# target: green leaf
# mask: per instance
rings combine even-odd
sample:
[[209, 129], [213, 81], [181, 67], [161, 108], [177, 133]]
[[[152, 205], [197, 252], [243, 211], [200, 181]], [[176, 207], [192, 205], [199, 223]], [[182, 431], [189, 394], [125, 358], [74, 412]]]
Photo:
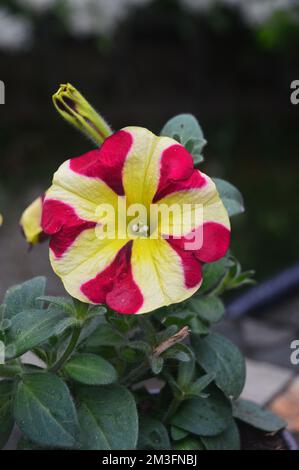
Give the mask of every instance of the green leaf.
[[190, 327], [192, 332], [201, 336], [205, 336], [210, 333], [209, 332], [210, 325], [206, 322], [197, 317], [196, 313], [195, 316], [195, 317], [191, 319], [189, 323], [188, 323]]
[[75, 308], [72, 299], [67, 297], [51, 296], [40, 296], [37, 300], [41, 301], [46, 302], [52, 306], [55, 306], [69, 314], [75, 314]]
[[125, 387], [114, 385], [112, 386], [84, 387], [82, 386], [78, 387], [77, 394], [80, 404], [78, 413], [81, 431], [80, 436], [81, 448], [85, 450], [124, 450], [135, 449], [137, 443], [138, 431], [138, 418], [135, 400], [131, 393]]
[[105, 385], [113, 383], [117, 380], [117, 374], [115, 368], [106, 360], [99, 356], [92, 354], [78, 354], [74, 356], [65, 364], [64, 369], [67, 374], [74, 380], [88, 385]]
[[94, 305], [90, 304], [87, 311], [85, 319], [86, 318], [91, 318], [97, 316], [104, 316], [107, 312], [107, 308], [103, 305]]
[[230, 424], [232, 413], [230, 401], [225, 397], [221, 391], [214, 386], [210, 386], [207, 390], [209, 394], [209, 398], [194, 398], [184, 401], [178, 410], [171, 419], [171, 424], [197, 435], [202, 436], [213, 436], [221, 433]]
[[198, 294], [202, 294], [214, 288], [221, 280], [225, 274], [227, 269], [228, 261], [227, 257], [224, 257], [219, 260], [211, 263], [206, 263], [203, 267], [203, 281]]
[[162, 370], [163, 369], [164, 361], [162, 357], [160, 356], [151, 355], [148, 359], [149, 359], [150, 366], [152, 371], [155, 375], [159, 374]]
[[245, 360], [238, 348], [225, 338], [219, 335], [211, 333], [204, 338], [193, 335], [192, 340], [196, 359], [200, 366], [207, 372], [215, 375], [215, 382], [220, 389], [229, 397], [238, 398], [243, 389], [245, 381]]
[[225, 206], [230, 217], [244, 212], [245, 208], [244, 207], [244, 201], [242, 196], [239, 190], [230, 183], [224, 180], [217, 178], [213, 178], [213, 180], [216, 185], [216, 187], [224, 205]]
[[249, 270], [241, 273], [233, 279], [230, 281], [229, 286], [230, 289], [238, 288], [242, 286], [249, 285], [253, 285], [255, 284], [255, 280], [253, 278], [254, 274], [255, 276], [255, 271], [253, 270]]
[[76, 319], [72, 317], [65, 317], [65, 314], [56, 310], [31, 309], [29, 310], [23, 311], [11, 318], [11, 327], [8, 336], [8, 348], [11, 344], [11, 352], [10, 357], [16, 357], [46, 341], [46, 340], [52, 336], [60, 334], [69, 327], [75, 324]]
[[213, 323], [219, 322], [223, 316], [225, 312], [225, 308], [223, 303], [218, 297], [210, 296], [212, 297], [207, 296], [197, 297], [193, 297], [188, 303], [190, 307], [190, 310], [194, 311], [200, 319], [206, 322]]
[[203, 161], [202, 151], [207, 142], [204, 138], [202, 130], [197, 120], [193, 115], [189, 114], [181, 114], [174, 117], [167, 122], [161, 131], [161, 135], [170, 137], [176, 140], [180, 143], [192, 154], [195, 165], [196, 165]]
[[14, 424], [14, 420], [12, 410], [12, 406], [13, 382], [8, 380], [1, 380], [0, 383], [0, 450], [5, 445], [11, 433]]
[[233, 413], [234, 417], [254, 427], [267, 432], [276, 432], [286, 427], [287, 423], [282, 419], [269, 411], [262, 408], [256, 404], [250, 401], [241, 399], [233, 403]]
[[178, 378], [177, 380], [179, 385], [182, 390], [186, 389], [193, 379], [195, 370], [195, 361], [193, 357], [190, 361], [186, 362], [182, 362], [179, 364], [178, 373]]
[[134, 348], [126, 347], [124, 347], [120, 349], [119, 354], [121, 358], [130, 363], [135, 363], [139, 361], [140, 355]]
[[95, 330], [89, 337], [86, 342], [86, 347], [92, 349], [97, 348], [101, 346], [110, 346], [119, 347], [125, 344], [125, 339], [122, 334], [117, 331], [112, 325], [108, 324], [100, 324]]
[[5, 310], [5, 318], [11, 318], [15, 315], [27, 309], [36, 308], [40, 307], [40, 302], [36, 299], [43, 295], [45, 290], [46, 282], [46, 277], [36, 277], [19, 285], [14, 286], [7, 290], [4, 298]]
[[157, 342], [160, 343], [164, 342], [178, 332], [178, 328], [176, 325], [172, 325], [161, 331], [157, 334]]
[[19, 440], [17, 446], [17, 450], [44, 450], [46, 449], [42, 447], [37, 444], [32, 442], [23, 435]]
[[81, 331], [79, 339], [78, 344], [80, 344], [84, 342], [84, 349], [88, 352], [94, 350], [98, 348], [91, 348], [93, 347], [88, 348], [86, 347], [86, 343], [91, 335], [92, 335], [97, 328], [102, 325], [104, 326], [106, 324], [106, 320], [103, 316], [99, 315], [99, 316], [90, 317], [86, 318], [81, 329]]
[[211, 382], [215, 379], [215, 375], [213, 374], [206, 374], [201, 377], [200, 377], [187, 388], [186, 392], [187, 396], [196, 396], [201, 397], [202, 395], [203, 390], [205, 390]]
[[159, 421], [155, 419], [145, 418], [141, 420], [139, 428], [138, 449], [143, 450], [151, 449], [158, 450], [167, 450], [171, 448], [168, 433], [164, 425]]
[[240, 450], [240, 436], [238, 428], [233, 418], [231, 424], [220, 434], [216, 436], [209, 436], [211, 437], [202, 436], [201, 439], [206, 449], [211, 450]]
[[72, 398], [66, 385], [59, 377], [51, 373], [39, 372], [29, 374], [24, 374], [18, 385], [14, 405], [14, 415], [18, 425], [27, 438], [36, 443], [52, 447], [57, 447], [68, 448], [74, 446], [77, 429], [77, 419], [76, 412]]
[[20, 365], [16, 364], [11, 364], [9, 363], [4, 365], [0, 364], [0, 377], [14, 377], [17, 375], [22, 373], [22, 368]]
[[128, 343], [129, 347], [143, 352], [143, 353], [148, 354], [151, 352], [151, 347], [147, 342], [140, 340], [134, 340], [136, 341], [131, 341]]
[[205, 449], [200, 439], [192, 437], [187, 437], [182, 440], [174, 444], [174, 449], [177, 450], [205, 450]]
[[186, 344], [182, 343], [179, 343], [175, 344], [170, 348], [165, 351], [162, 355], [163, 359], [175, 359], [182, 362], [189, 362], [193, 357], [193, 353], [192, 351]]
[[170, 429], [171, 436], [174, 441], [180, 440], [188, 436], [188, 432], [176, 426], [171, 426]]

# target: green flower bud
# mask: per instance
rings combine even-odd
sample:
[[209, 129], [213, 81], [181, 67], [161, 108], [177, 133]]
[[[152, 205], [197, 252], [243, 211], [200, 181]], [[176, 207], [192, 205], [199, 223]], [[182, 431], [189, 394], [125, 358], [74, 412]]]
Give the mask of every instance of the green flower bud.
[[112, 134], [112, 130], [105, 121], [102, 116], [98, 114], [83, 96], [70, 84], [62, 84], [57, 92], [53, 96], [53, 102], [57, 110], [61, 115], [66, 120], [94, 141], [97, 145], [101, 145], [108, 136]]

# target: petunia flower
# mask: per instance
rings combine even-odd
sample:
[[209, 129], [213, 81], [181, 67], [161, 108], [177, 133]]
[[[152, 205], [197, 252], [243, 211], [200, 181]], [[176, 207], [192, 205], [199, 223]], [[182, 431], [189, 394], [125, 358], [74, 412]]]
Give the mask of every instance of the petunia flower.
[[[194, 168], [191, 154], [173, 139], [166, 137], [158, 137], [146, 129], [138, 127], [127, 127], [108, 137], [100, 148], [64, 162], [54, 175], [53, 182], [44, 199], [42, 215], [42, 225], [44, 232], [50, 236], [50, 260], [55, 273], [59, 276], [70, 295], [84, 302], [99, 304], [104, 303], [118, 312], [127, 314], [148, 312], [187, 299], [200, 287], [202, 280], [202, 263], [215, 261], [224, 256], [229, 246], [230, 236], [229, 218], [212, 180], [206, 175]], [[104, 204], [114, 208], [116, 214], [119, 209], [119, 200], [126, 200], [127, 205], [140, 204], [145, 207], [170, 207], [174, 204], [191, 209], [198, 204], [203, 208], [201, 223], [188, 228], [176, 214], [172, 215], [168, 229], [164, 219], [155, 226], [155, 237], [152, 237], [149, 221], [142, 218], [134, 222], [130, 230], [124, 231], [117, 223], [114, 237], [100, 237], [98, 231], [103, 221], [99, 215], [98, 207]], [[190, 234], [202, 233], [201, 244], [193, 249], [186, 248]]]

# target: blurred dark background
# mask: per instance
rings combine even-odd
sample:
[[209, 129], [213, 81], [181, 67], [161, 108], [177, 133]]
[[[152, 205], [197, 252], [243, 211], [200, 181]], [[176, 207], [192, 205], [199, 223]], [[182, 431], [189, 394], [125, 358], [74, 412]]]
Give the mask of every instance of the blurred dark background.
[[[190, 112], [197, 116], [208, 141], [202, 170], [213, 176], [223, 177], [237, 186], [243, 192], [247, 212], [233, 221], [233, 250], [245, 269], [255, 268], [257, 280], [262, 280], [295, 263], [299, 257], [298, 187], [299, 183], [298, 134], [299, 108], [290, 103], [290, 83], [299, 78], [299, 5], [296, 1], [188, 0], [2, 0], [0, 7], [0, 78], [6, 84], [6, 104], [0, 106], [0, 206], [6, 222], [0, 230], [1, 292], [10, 285], [36, 274], [50, 273], [46, 245], [29, 252], [18, 230], [18, 220], [23, 208], [49, 184], [54, 170], [68, 157], [79, 155], [92, 147], [89, 141], [63, 122], [52, 106], [51, 97], [61, 83], [70, 82], [80, 90], [108, 120], [114, 129], [129, 125], [143, 125], [158, 133], [167, 119], [180, 112]], [[56, 279], [50, 274], [52, 285], [58, 286]]]

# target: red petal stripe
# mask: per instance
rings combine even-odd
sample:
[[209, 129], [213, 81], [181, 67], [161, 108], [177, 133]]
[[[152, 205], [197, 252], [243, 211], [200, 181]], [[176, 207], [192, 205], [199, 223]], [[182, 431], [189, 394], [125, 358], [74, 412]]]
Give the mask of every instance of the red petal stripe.
[[95, 222], [86, 221], [78, 216], [72, 207], [58, 200], [46, 199], [43, 205], [42, 220], [42, 226], [44, 233], [52, 235], [50, 242], [50, 247], [57, 258], [61, 257], [65, 252], [73, 243], [78, 236], [85, 230], [96, 226]]
[[[224, 256], [228, 249], [230, 241], [230, 230], [223, 225], [215, 222], [205, 222], [202, 226], [196, 229], [197, 230], [202, 231], [202, 235], [198, 237], [202, 242], [202, 246], [198, 249], [193, 251], [184, 249], [192, 241], [192, 237], [190, 238], [186, 236], [178, 239], [172, 237], [168, 240], [174, 248], [176, 247], [187, 252], [192, 253], [202, 262], [212, 262], [216, 261]], [[195, 231], [191, 232], [195, 234]]]
[[193, 288], [201, 282], [202, 278], [202, 272], [201, 265], [200, 261], [196, 257], [194, 251], [186, 251], [179, 246], [179, 244], [173, 243], [178, 240], [168, 239], [167, 241], [180, 257], [182, 262], [182, 266], [184, 271], [185, 283], [186, 288]]
[[105, 140], [102, 146], [98, 149], [86, 153], [76, 158], [70, 159], [70, 168], [75, 172], [89, 177], [98, 178], [102, 180], [119, 195], [124, 195], [124, 190], [122, 180], [122, 171], [127, 156], [133, 143], [133, 139], [130, 133], [122, 130], [117, 132]]
[[160, 163], [160, 176], [158, 188], [153, 200], [155, 202], [171, 193], [185, 189], [200, 188], [207, 182], [198, 170], [194, 170], [193, 159], [190, 153], [182, 146], [178, 144], [174, 144], [165, 150], [162, 155]]
[[120, 313], [127, 314], [136, 313], [141, 307], [143, 303], [143, 297], [138, 286], [135, 282], [133, 278], [131, 266], [131, 258], [132, 242], [130, 241], [121, 249], [112, 263], [94, 278], [81, 286], [81, 291], [91, 302], [98, 303], [107, 303], [109, 307]]

